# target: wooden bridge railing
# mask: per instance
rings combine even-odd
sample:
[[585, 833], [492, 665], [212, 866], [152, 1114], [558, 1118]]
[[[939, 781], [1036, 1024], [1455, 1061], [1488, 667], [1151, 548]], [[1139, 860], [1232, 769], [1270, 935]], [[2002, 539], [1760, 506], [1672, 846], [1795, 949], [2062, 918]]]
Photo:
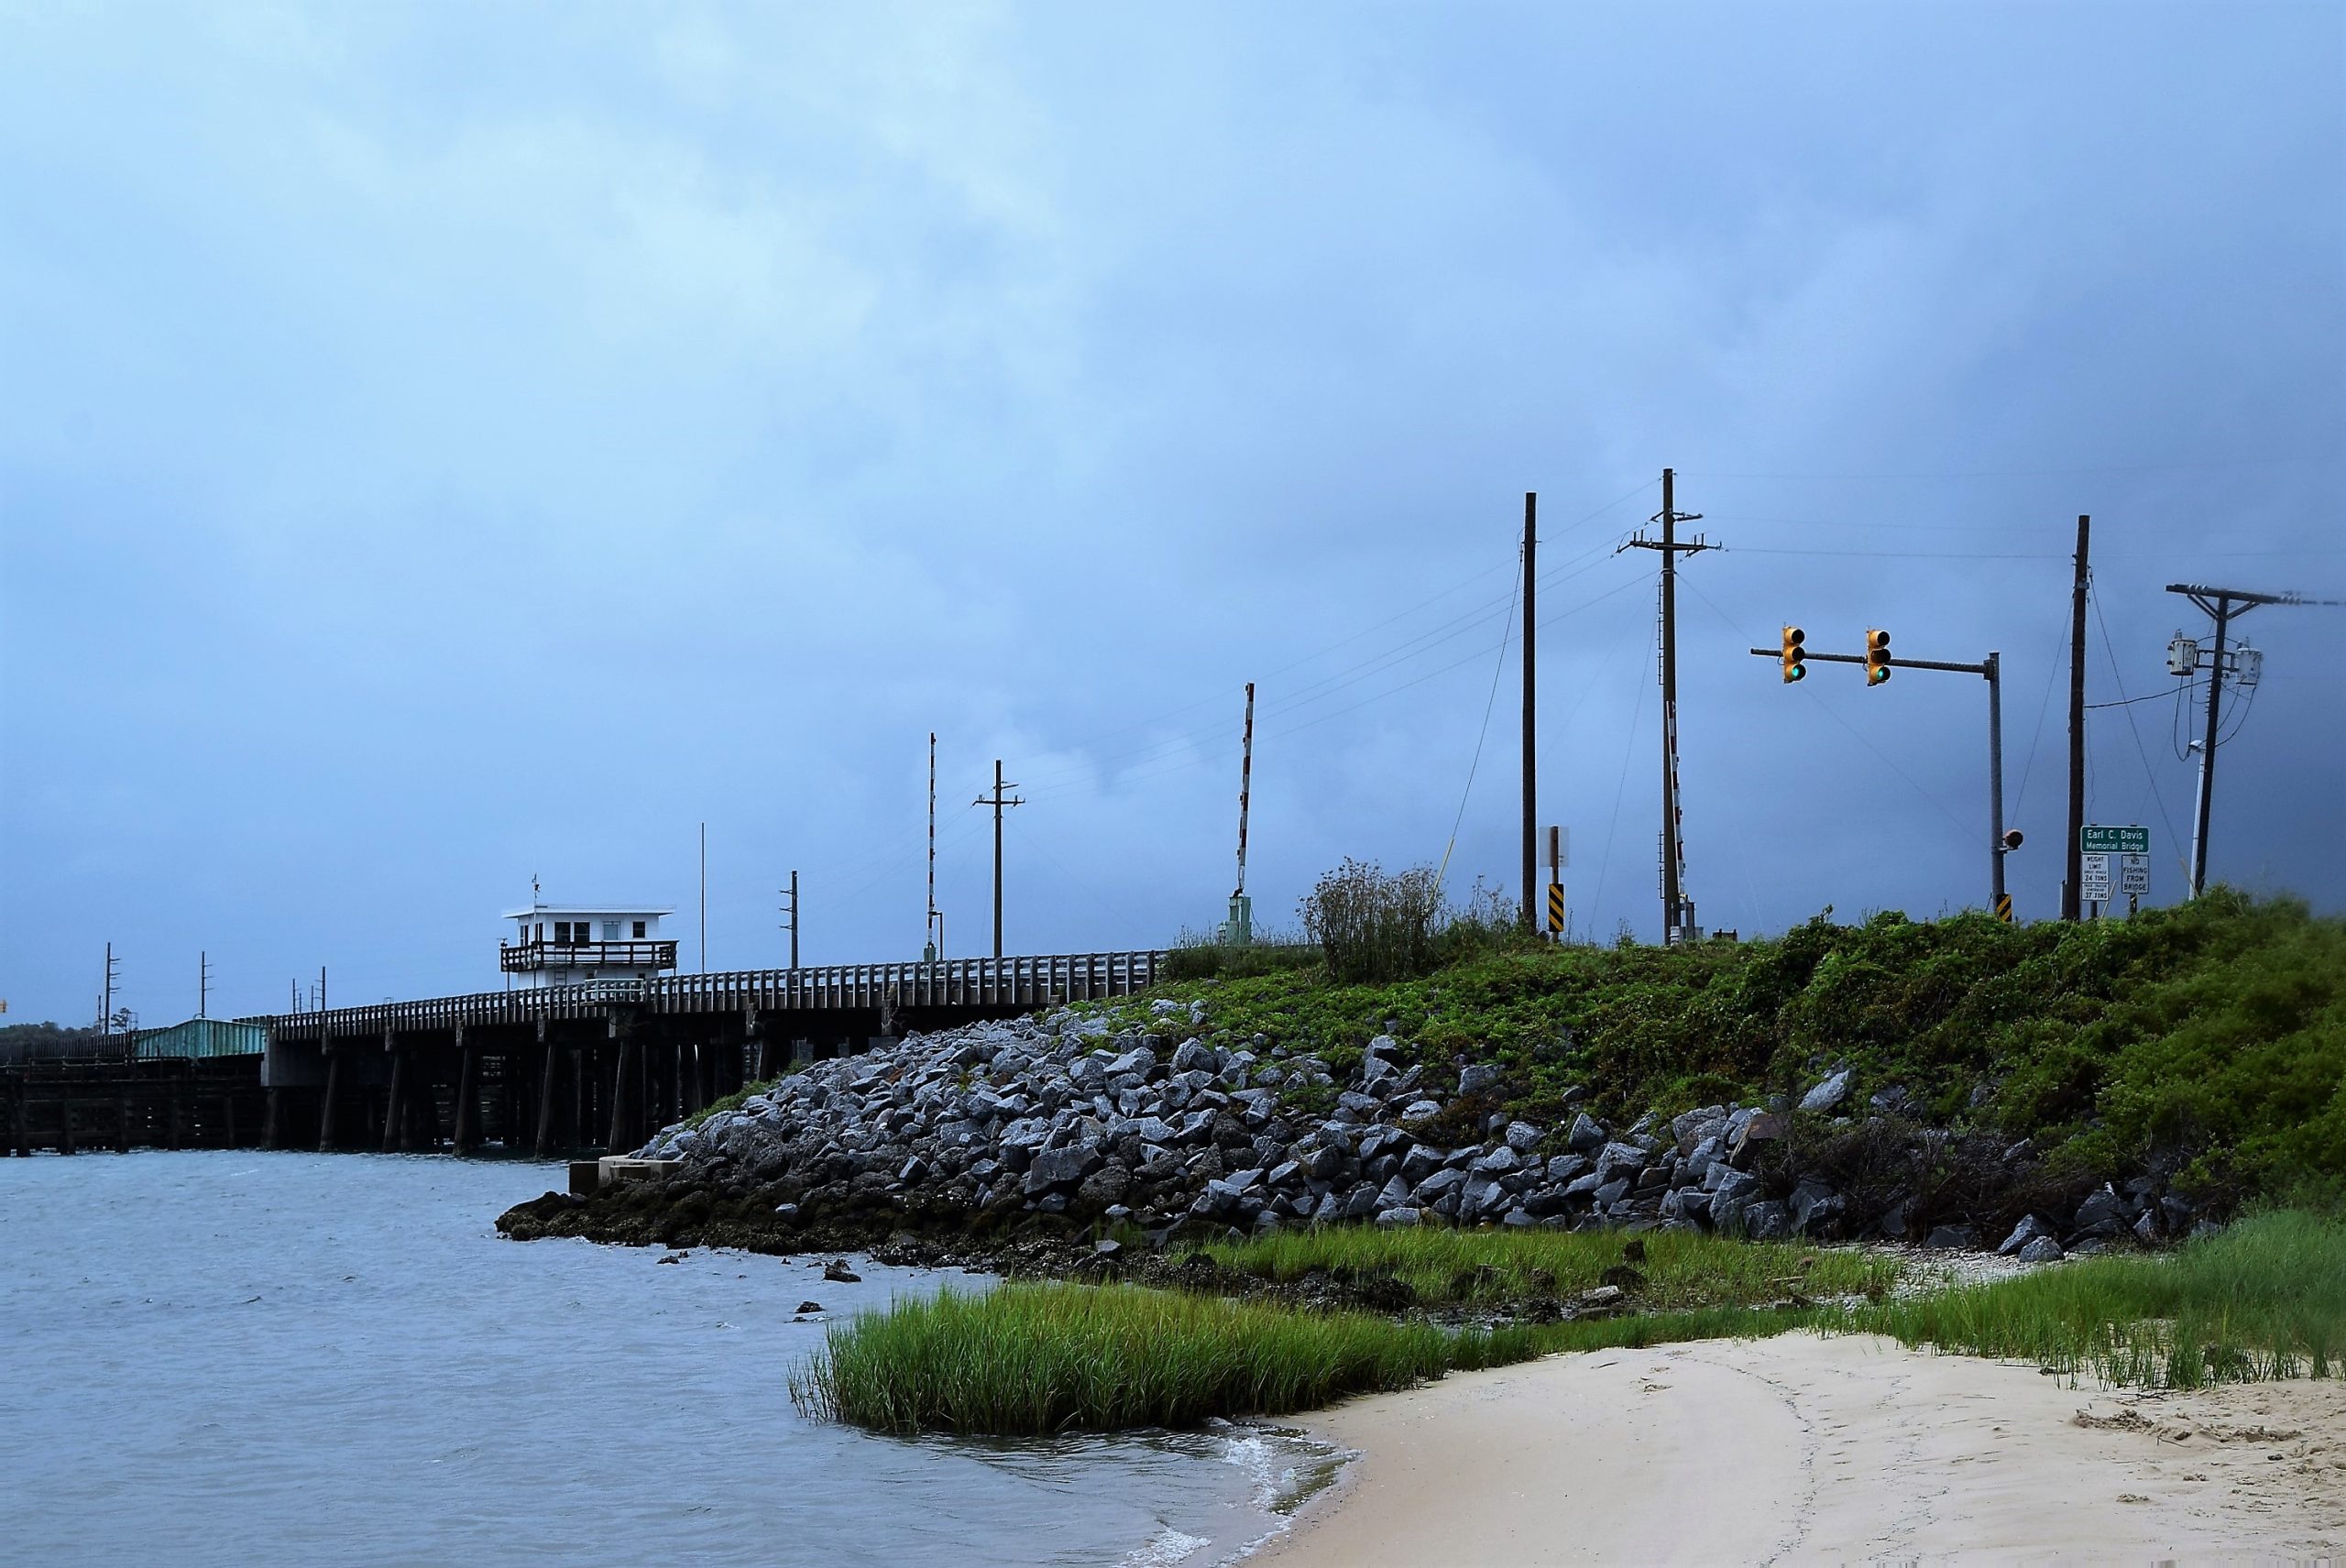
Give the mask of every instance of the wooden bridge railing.
[[390, 1031], [403, 1032], [601, 1017], [620, 1007], [655, 1015], [750, 1011], [802, 1012], [935, 1006], [1031, 1007], [1135, 994], [1155, 983], [1163, 967], [1163, 951], [1141, 950], [1038, 957], [982, 958], [665, 975], [645, 980], [607, 980], [558, 988], [530, 988], [256, 1017], [241, 1021], [267, 1025], [274, 1037], [293, 1039]]

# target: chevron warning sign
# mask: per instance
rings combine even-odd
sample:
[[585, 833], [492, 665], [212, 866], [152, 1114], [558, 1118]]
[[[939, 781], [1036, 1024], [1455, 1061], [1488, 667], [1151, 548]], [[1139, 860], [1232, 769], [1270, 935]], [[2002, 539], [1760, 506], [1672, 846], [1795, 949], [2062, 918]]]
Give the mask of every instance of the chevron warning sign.
[[1550, 882], [1547, 890], [1547, 907], [1546, 928], [1550, 934], [1560, 936], [1565, 931], [1565, 896], [1563, 885], [1557, 882]]
[[1998, 919], [2006, 923], [2012, 923], [2013, 918], [2012, 895], [2008, 893], [1997, 896], [1994, 914]]

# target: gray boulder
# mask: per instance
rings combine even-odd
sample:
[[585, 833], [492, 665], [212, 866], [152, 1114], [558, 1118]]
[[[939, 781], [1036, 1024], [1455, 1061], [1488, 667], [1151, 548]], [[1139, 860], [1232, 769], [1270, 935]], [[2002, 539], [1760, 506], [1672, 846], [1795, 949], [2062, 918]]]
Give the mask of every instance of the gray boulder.
[[2032, 1241], [2051, 1235], [2052, 1228], [2033, 1213], [2022, 1220], [1997, 1250], [2001, 1255], [2013, 1255], [2019, 1253]]
[[2017, 1250], [2017, 1260], [2025, 1264], [2039, 1264], [2058, 1261], [2065, 1255], [2061, 1245], [2051, 1235], [2036, 1235]]
[[1811, 1089], [1801, 1101], [1800, 1108], [1803, 1112], [1822, 1113], [1836, 1108], [1847, 1095], [1851, 1074], [1850, 1069], [1844, 1069], [1836, 1072]]
[[1072, 1145], [1058, 1148], [1043, 1150], [1034, 1155], [1024, 1179], [1024, 1190], [1030, 1195], [1080, 1182], [1105, 1162], [1095, 1145]]

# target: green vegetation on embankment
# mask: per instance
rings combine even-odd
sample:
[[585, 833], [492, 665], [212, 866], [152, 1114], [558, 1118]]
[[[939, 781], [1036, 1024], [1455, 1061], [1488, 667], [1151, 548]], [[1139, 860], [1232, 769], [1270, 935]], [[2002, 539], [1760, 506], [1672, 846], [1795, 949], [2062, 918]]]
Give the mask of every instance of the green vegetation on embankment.
[[[2173, 1165], [2182, 1185], [2222, 1202], [2346, 1183], [2346, 921], [2315, 917], [2296, 900], [2258, 901], [2221, 888], [2197, 902], [2125, 920], [2007, 926], [1979, 914], [1921, 923], [1890, 912], [1845, 927], [1820, 916], [1773, 939], [1681, 947], [1554, 948], [1494, 939], [1435, 951], [1452, 961], [1430, 973], [1381, 984], [1332, 984], [1325, 966], [1173, 982], [1157, 996], [1208, 1002], [1208, 1043], [1266, 1042], [1321, 1054], [1343, 1079], [1372, 1036], [1390, 1030], [1430, 1072], [1474, 1060], [1501, 1063], [1504, 1108], [1546, 1124], [1565, 1117], [1573, 1089], [1608, 1120], [1804, 1091], [1830, 1065], [1855, 1067], [1853, 1106], [1880, 1090], [1906, 1090], [1908, 1113], [1931, 1124], [1984, 1126], [2034, 1140], [2040, 1152], [2099, 1174]], [[1119, 1023], [1161, 1035], [1189, 1033], [1182, 1014], [1157, 1020], [1146, 997], [1118, 1005]]]
[[2190, 1387], [2208, 1382], [2299, 1376], [2333, 1376], [2346, 1370], [2346, 1223], [2298, 1211], [2260, 1215], [2167, 1254], [2110, 1254], [1986, 1285], [1952, 1288], [1856, 1310], [1847, 1326], [1966, 1354], [2030, 1361], [2061, 1373], [2090, 1375], [2106, 1383]]
[[1431, 1307], [1489, 1307], [1542, 1298], [1572, 1298], [1606, 1283], [1624, 1283], [1641, 1310], [1672, 1311], [1760, 1305], [1796, 1296], [1816, 1299], [1878, 1294], [1895, 1285], [1901, 1267], [1885, 1253], [1769, 1243], [1743, 1243], [1688, 1230], [1652, 1231], [1635, 1239], [1636, 1261], [1627, 1263], [1620, 1232], [1333, 1226], [1271, 1232], [1201, 1248], [1222, 1268], [1281, 1283], [1302, 1280], [1318, 1271], [1346, 1277], [1388, 1277], [1408, 1287], [1417, 1304]]
[[[1124, 1285], [1006, 1284], [988, 1293], [912, 1298], [829, 1328], [825, 1348], [791, 1376], [792, 1397], [807, 1414], [885, 1431], [1018, 1435], [1195, 1424], [1210, 1417], [1284, 1414], [1321, 1406], [1353, 1394], [1395, 1389], [1454, 1370], [1513, 1363], [1550, 1353], [1771, 1334], [1796, 1328], [1891, 1334], [1912, 1345], [2032, 1361], [2056, 1372], [2153, 1387], [2340, 1373], [2346, 1352], [2346, 1223], [2296, 1212], [2263, 1214], [2169, 1254], [2101, 1255], [1981, 1286], [1948, 1288], [1909, 1299], [1772, 1308], [1752, 1305], [1751, 1287], [1813, 1255], [1807, 1287], [1878, 1281], [1876, 1258], [1695, 1238], [1682, 1256], [1663, 1253], [1681, 1239], [1647, 1235], [1649, 1277], [1673, 1282], [1655, 1300], [1685, 1303], [1677, 1310], [1450, 1333], [1432, 1324], [1347, 1312], [1327, 1313]], [[1434, 1283], [1481, 1268], [1524, 1267], [1526, 1238], [1483, 1231], [1388, 1234], [1324, 1231], [1319, 1266], [1371, 1266]], [[1258, 1242], [1232, 1250], [1228, 1263], [1275, 1267], [1279, 1255]], [[1617, 1257], [1618, 1237], [1599, 1240]]]

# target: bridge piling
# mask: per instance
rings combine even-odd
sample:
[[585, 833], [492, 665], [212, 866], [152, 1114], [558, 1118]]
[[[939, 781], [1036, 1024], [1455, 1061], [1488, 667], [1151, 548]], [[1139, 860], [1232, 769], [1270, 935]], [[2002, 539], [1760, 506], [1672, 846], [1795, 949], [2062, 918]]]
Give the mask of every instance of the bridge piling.
[[385, 1048], [391, 1056], [390, 1080], [383, 1120], [380, 1152], [387, 1154], [397, 1152], [400, 1146], [400, 1118], [406, 1095], [407, 1077], [407, 1056], [393, 1046], [391, 1033], [387, 1029], [384, 1034]]
[[[638, 1087], [634, 1080], [640, 1077], [636, 1043], [630, 1031], [617, 1034], [616, 1058], [611, 1080], [609, 1135], [608, 1147], [614, 1152], [628, 1150], [636, 1146], [631, 1135], [633, 1124], [632, 1091]], [[612, 1027], [616, 1034], [619, 1026], [615, 1021]]]
[[541, 1070], [537, 1123], [533, 1148], [534, 1157], [540, 1159], [552, 1158], [554, 1146], [554, 1125], [557, 1100], [558, 1061], [559, 1046], [543, 1038], [543, 1031], [542, 1025]]
[[452, 1135], [453, 1151], [459, 1156], [473, 1154], [479, 1145], [479, 1047], [461, 1024], [455, 1031], [459, 1059]]
[[318, 1147], [320, 1153], [330, 1152], [334, 1148], [335, 1123], [339, 1088], [343, 1071], [341, 1056], [332, 1048], [331, 1040], [322, 1040], [326, 1058], [326, 1080], [323, 1092]]

